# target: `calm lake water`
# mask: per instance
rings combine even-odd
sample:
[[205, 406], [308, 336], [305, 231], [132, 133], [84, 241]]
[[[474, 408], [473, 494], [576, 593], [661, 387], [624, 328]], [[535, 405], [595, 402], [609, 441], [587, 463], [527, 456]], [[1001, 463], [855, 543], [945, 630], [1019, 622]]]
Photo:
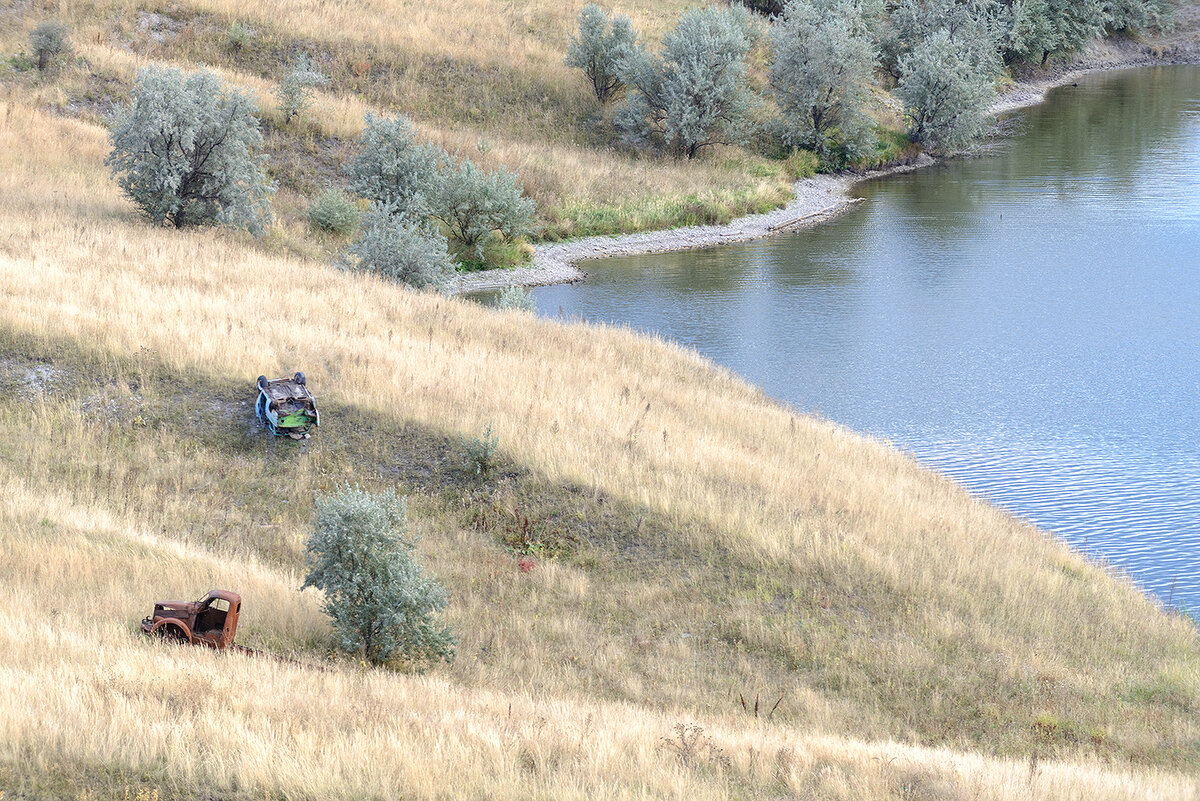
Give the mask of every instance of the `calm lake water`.
[[780, 399], [896, 444], [976, 493], [1054, 533], [1091, 556], [1121, 566], [1148, 591], [1177, 606], [1200, 607], [1200, 68], [1147, 69], [1097, 75], [1052, 93], [1046, 105], [1016, 115], [1021, 127], [990, 155], [861, 185], [864, 201], [845, 216], [816, 230], [702, 251], [591, 262], [589, 283], [535, 290], [540, 313], [619, 323], [663, 334], [726, 365]]

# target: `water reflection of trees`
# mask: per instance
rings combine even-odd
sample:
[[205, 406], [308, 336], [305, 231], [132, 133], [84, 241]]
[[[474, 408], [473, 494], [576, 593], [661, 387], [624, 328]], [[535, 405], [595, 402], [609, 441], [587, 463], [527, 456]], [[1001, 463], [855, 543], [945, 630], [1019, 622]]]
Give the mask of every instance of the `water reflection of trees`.
[[1138, 69], [1116, 74], [1090, 76], [1082, 87], [1063, 87], [1053, 93], [1048, 103], [1028, 112], [1027, 131], [1009, 159], [1005, 159], [1006, 177], [1014, 179], [1052, 176], [1058, 179], [1056, 188], [1067, 194], [1078, 189], [1080, 179], [1106, 179], [1118, 186], [1131, 187], [1143, 172], [1145, 163], [1163, 143], [1178, 136], [1188, 121], [1181, 112], [1183, 105], [1193, 101], [1200, 89], [1200, 69], [1162, 67]]
[[[962, 262], [971, 260], [969, 251], [982, 236], [998, 248], [1001, 257], [1008, 244], [1020, 248], [1024, 232], [1056, 223], [1055, 202], [1084, 196], [1129, 195], [1149, 171], [1147, 162], [1158, 157], [1166, 143], [1179, 140], [1190, 116], [1182, 112], [1200, 97], [1200, 70], [1163, 68], [1096, 76], [1083, 88], [1066, 87], [1052, 96], [1047, 104], [1025, 112], [1022, 129], [999, 146], [999, 152], [977, 159], [952, 161], [931, 169], [865, 186], [862, 193], [871, 199], [881, 226], [875, 235], [888, 239], [885, 258], [922, 282], [938, 284], [953, 279]], [[1019, 218], [1024, 228], [1012, 225]]]
[[847, 242], [861, 238], [867, 216], [852, 211], [841, 219], [815, 229], [789, 234], [781, 234], [757, 241], [710, 248], [650, 255], [612, 261], [605, 264], [606, 271], [628, 272], [631, 282], [652, 284], [655, 291], [676, 294], [690, 293], [723, 294], [740, 292], [747, 286], [765, 282], [782, 287], [807, 287], [836, 286], [851, 281], [855, 275], [854, 247], [847, 247]]
[[674, 295], [691, 292], [725, 292], [735, 289], [742, 281], [741, 271], [721, 257], [721, 247], [610, 258], [596, 262], [585, 262], [582, 267], [593, 274], [593, 282], [602, 275], [602, 283], [619, 285], [640, 296]]
[[1023, 113], [1020, 130], [1000, 144], [997, 152], [978, 159], [956, 160], [929, 169], [864, 185], [860, 192], [869, 202], [818, 228], [741, 245], [632, 258], [615, 269], [629, 270], [629, 284], [665, 296], [702, 292], [729, 297], [766, 282], [782, 290], [832, 288], [850, 284], [864, 273], [890, 265], [924, 284], [938, 285], [955, 279], [982, 236], [1000, 257], [1008, 246], [1020, 248], [1023, 231], [1054, 224], [1053, 198], [1070, 198], [1099, 189], [1114, 190], [1136, 184], [1165, 141], [1178, 137], [1188, 121], [1181, 108], [1200, 95], [1200, 69], [1143, 69], [1094, 77], [1082, 88], [1067, 87], [1054, 94], [1048, 103]]
[[931, 222], [945, 234], [973, 223], [972, 212], [989, 209], [998, 187], [1014, 193], [1047, 187], [1047, 182], [1066, 197], [1079, 190], [1081, 182], [1131, 187], [1145, 171], [1145, 163], [1168, 141], [1178, 137], [1189, 118], [1180, 112], [1200, 94], [1200, 69], [1162, 67], [1091, 76], [1082, 87], [1064, 87], [1054, 91], [1046, 104], [1026, 110], [1020, 131], [1000, 146], [1001, 155], [987, 156], [985, 162], [963, 161], [946, 164], [911, 176], [889, 179], [877, 188], [868, 184], [864, 194], [886, 194], [915, 225]]
[[871, 231], [871, 216], [869, 210], [860, 207], [850, 209], [835, 221], [823, 224], [816, 228], [777, 237], [771, 241], [770, 255], [764, 266], [772, 283], [782, 288], [810, 289], [842, 286], [854, 280], [863, 261], [861, 253]]
[[994, 224], [993, 187], [965, 172], [963, 162], [954, 162], [890, 180], [868, 190], [877, 220], [872, 260], [876, 265], [889, 265], [923, 285], [938, 286], [955, 279], [962, 268], [964, 247], [977, 240], [981, 232]]

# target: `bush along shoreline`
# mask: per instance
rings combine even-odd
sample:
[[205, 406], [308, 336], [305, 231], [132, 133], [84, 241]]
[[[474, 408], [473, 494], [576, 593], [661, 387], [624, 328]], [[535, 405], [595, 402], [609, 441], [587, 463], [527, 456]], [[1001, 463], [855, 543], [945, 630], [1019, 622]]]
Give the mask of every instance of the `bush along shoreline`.
[[[924, 168], [938, 163], [940, 158], [923, 152], [899, 162], [866, 171], [845, 170], [831, 174], [821, 173], [798, 179], [793, 186], [795, 197], [787, 205], [769, 212], [741, 217], [723, 225], [692, 226], [609, 236], [590, 236], [562, 242], [535, 243], [533, 257], [528, 265], [459, 275], [453, 280], [449, 291], [456, 294], [493, 291], [515, 286], [525, 288], [585, 281], [588, 273], [579, 264], [591, 259], [696, 249], [762, 238], [781, 231], [814, 226], [833, 219], [856, 203], [851, 191], [857, 183]], [[1072, 61], [1045, 70], [1038, 68], [995, 97], [986, 114], [991, 118], [1041, 104], [1051, 90], [1074, 83], [1087, 74], [1141, 67], [1200, 64], [1200, 52], [1194, 46], [1160, 51], [1127, 39], [1096, 46]], [[941, 158], [964, 155], [962, 151], [944, 154]]]
[[[272, 248], [312, 256], [419, 288], [456, 293], [583, 280], [579, 261], [611, 255], [670, 251], [733, 242], [818, 223], [849, 207], [852, 184], [972, 150], [991, 115], [1039, 101], [1048, 85], [1073, 80], [1083, 70], [1196, 61], [1194, 6], [1178, 11], [1183, 35], [1168, 31], [1172, 11], [1164, 0], [1112, 0], [1083, 7], [987, 0], [967, 4], [950, 0], [789, 0], [692, 9], [655, 28], [589, 4], [578, 14], [574, 31], [553, 34], [562, 84], [583, 93], [583, 105], [562, 118], [561, 133], [603, 166], [604, 189], [589, 180], [569, 188], [539, 151], [495, 150], [491, 136], [523, 135], [487, 127], [458, 138], [418, 111], [381, 115], [370, 62], [356, 62], [347, 84], [346, 52], [327, 42], [296, 40], [284, 51], [263, 52], [279, 63], [246, 62], [271, 32], [232, 26], [218, 44], [193, 42], [205, 55], [192, 73], [156, 64], [116, 79], [91, 67], [91, 45], [81, 44], [75, 59], [69, 25], [45, 21], [28, 34], [33, 57], [19, 52], [8, 65], [60, 85], [69, 97], [92, 98], [109, 91], [107, 113], [83, 103], [68, 103], [69, 114], [113, 119], [110, 167], [128, 196], [152, 222], [184, 226], [217, 224], [246, 229]], [[191, 169], [196, 157], [151, 163], [144, 143], [169, 133], [169, 141], [217, 142], [222, 170]], [[229, 60], [276, 81], [268, 92], [249, 89], [237, 70], [227, 79], [219, 70]], [[330, 104], [345, 101], [365, 123], [330, 122]], [[152, 121], [167, 111], [176, 122], [195, 119], [197, 124], [160, 132]], [[239, 113], [209, 119], [196, 110], [227, 106]]]

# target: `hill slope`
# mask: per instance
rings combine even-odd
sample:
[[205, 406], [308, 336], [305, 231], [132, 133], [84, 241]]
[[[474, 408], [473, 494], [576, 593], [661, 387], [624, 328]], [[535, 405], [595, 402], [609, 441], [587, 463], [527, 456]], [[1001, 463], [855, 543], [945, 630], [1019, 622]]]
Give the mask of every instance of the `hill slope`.
[[[1163, 614], [1133, 588], [885, 446], [783, 408], [689, 352], [619, 330], [555, 323], [410, 292], [295, 257], [270, 254], [239, 234], [152, 228], [133, 215], [101, 167], [107, 143], [100, 127], [44, 114], [11, 93], [0, 111], [0, 514], [0, 586], [8, 605], [0, 789], [21, 798], [160, 789], [169, 796], [392, 797], [775, 797], [787, 794], [837, 798], [1188, 798], [1200, 760], [1200, 643], [1193, 626]], [[451, 622], [463, 637], [455, 667], [421, 679], [337, 663], [328, 673], [152, 645], [134, 632], [155, 597], [198, 594], [219, 583], [244, 592], [247, 642], [318, 659], [328, 635], [312, 594], [296, 590], [313, 493], [347, 480], [409, 492], [426, 559], [452, 590]], [[324, 429], [306, 449], [264, 438], [250, 414], [252, 377], [304, 368], [323, 405]], [[506, 456], [498, 475], [478, 483], [459, 470], [460, 442], [492, 423]], [[770, 719], [743, 710], [739, 698], [783, 699]], [[523, 574], [512, 552], [533, 554], [537, 567]]]
[[[597, 103], [583, 75], [562, 63], [580, 4], [512, 3], [479, 0], [453, 5], [367, 0], [339, 4], [284, 0], [249, 5], [207, 0], [166, 4], [104, 1], [84, 4], [59, 4], [52, 10], [22, 3], [0, 11], [0, 54], [29, 52], [28, 30], [49, 17], [69, 24], [76, 57], [47, 80], [32, 70], [20, 73], [0, 58], [0, 77], [55, 111], [98, 122], [128, 96], [138, 67], [156, 62], [215, 68], [226, 78], [257, 91], [268, 130], [267, 147], [281, 192], [275, 205], [293, 247], [321, 247], [304, 231], [303, 209], [329, 182], [338, 183], [338, 168], [361, 129], [364, 111], [400, 111], [412, 117], [425, 137], [490, 169], [502, 164], [519, 173], [526, 192], [536, 200], [546, 236], [663, 228], [686, 223], [728, 221], [732, 216], [777, 207], [790, 199], [791, 178], [780, 163], [739, 148], [723, 147], [699, 162], [683, 163], [677, 159], [615, 150], [608, 109]], [[273, 90], [295, 53], [308, 53], [331, 79], [310, 110], [288, 125], [277, 112]], [[675, 0], [660, 0], [645, 7], [625, 10], [647, 36], [660, 36], [689, 4]], [[245, 32], [236, 47], [230, 33], [234, 25]]]

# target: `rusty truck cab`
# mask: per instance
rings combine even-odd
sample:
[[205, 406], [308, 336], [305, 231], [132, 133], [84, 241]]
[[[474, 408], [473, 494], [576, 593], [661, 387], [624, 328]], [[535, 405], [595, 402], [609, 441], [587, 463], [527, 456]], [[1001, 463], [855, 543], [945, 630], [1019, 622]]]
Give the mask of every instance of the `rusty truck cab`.
[[235, 637], [240, 606], [240, 595], [229, 591], [213, 590], [201, 601], [196, 614], [192, 631], [193, 637], [213, 647], [226, 648], [233, 643]]
[[240, 596], [234, 592], [222, 590], [213, 590], [200, 600], [192, 602], [166, 601], [156, 603], [153, 614], [142, 621], [142, 630], [147, 633], [174, 640], [206, 645], [219, 649], [226, 649], [234, 643], [240, 609]]

